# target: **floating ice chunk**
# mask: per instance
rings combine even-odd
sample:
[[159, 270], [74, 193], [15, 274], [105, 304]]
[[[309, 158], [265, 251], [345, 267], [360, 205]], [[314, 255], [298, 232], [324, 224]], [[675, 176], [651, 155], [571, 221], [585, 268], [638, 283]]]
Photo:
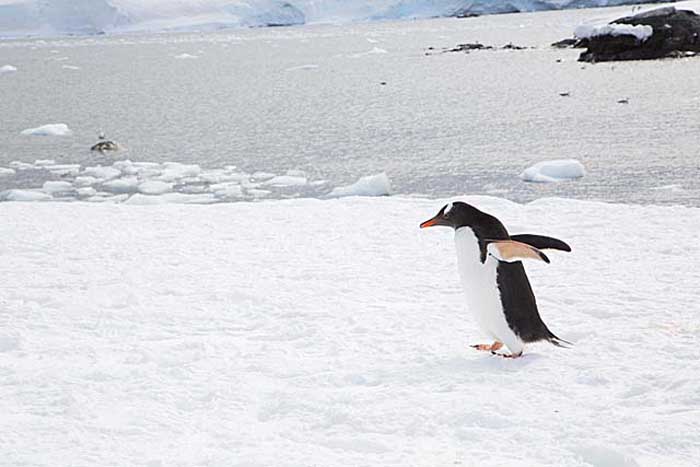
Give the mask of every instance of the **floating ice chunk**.
[[175, 55], [174, 58], [177, 59], [197, 59], [198, 57], [198, 56], [186, 53], [181, 53], [183, 54]]
[[331, 197], [361, 196], [386, 196], [390, 194], [391, 190], [391, 186], [390, 181], [386, 173], [382, 173], [363, 177], [351, 185], [334, 188], [329, 195]]
[[71, 70], [80, 70], [80, 67], [71, 65], [64, 65], [63, 64], [62, 69]]
[[0, 167], [0, 177], [3, 176], [8, 176], [13, 175], [16, 173], [14, 169], [10, 168], [6, 168]]
[[256, 198], [260, 198], [268, 196], [272, 192], [268, 190], [256, 189], [250, 189], [246, 192], [250, 195]]
[[587, 39], [593, 37], [609, 35], [614, 36], [628, 35], [633, 36], [639, 41], [644, 41], [653, 35], [653, 30], [652, 26], [646, 25], [633, 25], [625, 24], [611, 23], [609, 24], [581, 24], [575, 29], [574, 36], [580, 39]]
[[90, 197], [96, 195], [97, 191], [93, 188], [88, 186], [77, 189], [77, 194], [82, 197]]
[[23, 135], [36, 136], [69, 136], [73, 134], [72, 130], [69, 129], [67, 125], [62, 123], [56, 124], [48, 124], [37, 127], [24, 130], [20, 133]]
[[20, 161], [13, 161], [8, 165], [12, 168], [16, 170], [28, 170], [33, 169], [35, 168], [34, 164], [27, 163]]
[[52, 196], [48, 194], [41, 191], [35, 190], [30, 190], [13, 189], [0, 192], [0, 201], [39, 201], [48, 200], [52, 199]]
[[205, 182], [212, 183], [220, 183], [234, 181], [247, 181], [250, 177], [250, 175], [245, 173], [231, 172], [227, 169], [217, 169], [201, 173], [199, 177], [200, 180]]
[[74, 189], [71, 183], [64, 181], [47, 181], [43, 184], [42, 189], [43, 191], [50, 194], [67, 193], [73, 192]]
[[165, 182], [156, 180], [149, 180], [138, 185], [138, 192], [149, 195], [158, 195], [166, 193], [172, 191], [173, 184]]
[[137, 177], [133, 176], [110, 180], [102, 184], [102, 188], [106, 191], [113, 193], [135, 193], [138, 189], [139, 183]]
[[121, 171], [113, 167], [98, 166], [88, 167], [83, 171], [83, 175], [95, 177], [99, 179], [107, 180], [115, 178], [121, 175]]
[[91, 176], [80, 176], [75, 178], [74, 182], [73, 182], [75, 186], [81, 187], [88, 186], [98, 183], [101, 180]]
[[670, 185], [665, 185], [651, 188], [651, 190], [658, 191], [682, 192], [685, 191], [681, 184], [672, 184]]
[[172, 162], [165, 162], [163, 172], [158, 178], [163, 181], [176, 181], [176, 180], [188, 177], [196, 177], [201, 173], [201, 169], [199, 165], [195, 164], [184, 164]]
[[17, 71], [17, 68], [11, 65], [5, 65], [1, 67], [0, 68], [0, 74], [9, 73]]
[[523, 181], [530, 182], [547, 183], [579, 178], [585, 176], [585, 168], [578, 160], [572, 159], [558, 160], [544, 161], [536, 164], [528, 168], [521, 173], [520, 177]]
[[230, 183], [225, 183], [213, 185], [210, 188], [214, 194], [217, 198], [239, 198], [243, 196], [243, 190], [241, 186], [237, 183], [229, 182]]
[[268, 180], [276, 176], [276, 174], [267, 172], [259, 171], [252, 174], [252, 178], [255, 180], [259, 181], [263, 181]]
[[288, 68], [284, 71], [310, 70], [319, 68], [319, 66], [315, 64], [307, 64], [305, 65], [301, 65]]
[[211, 204], [217, 202], [217, 200], [212, 194], [194, 194], [172, 193], [157, 196], [145, 195], [137, 193], [130, 197], [125, 204], [138, 205], [178, 204]]
[[54, 165], [47, 165], [43, 167], [49, 171], [53, 174], [62, 176], [71, 175], [77, 175], [80, 170], [80, 164], [58, 164]]
[[278, 187], [291, 186], [299, 186], [307, 184], [307, 178], [303, 176], [281, 175], [283, 176], [276, 176], [266, 181], [265, 181], [264, 185], [274, 186]]
[[35, 160], [34, 165], [34, 166], [41, 167], [55, 165], [55, 160], [51, 159], [44, 159], [40, 160]]
[[96, 195], [86, 199], [85, 201], [99, 203], [119, 203], [123, 202], [128, 199], [129, 195], [125, 194], [112, 195], [111, 193], [107, 193], [98, 192]]

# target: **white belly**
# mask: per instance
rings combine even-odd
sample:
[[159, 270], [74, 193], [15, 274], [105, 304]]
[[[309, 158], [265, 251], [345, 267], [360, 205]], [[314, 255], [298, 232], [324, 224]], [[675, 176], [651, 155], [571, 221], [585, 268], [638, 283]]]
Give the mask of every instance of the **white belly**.
[[515, 354], [522, 352], [524, 344], [513, 332], [509, 327], [504, 316], [497, 283], [497, 272], [498, 260], [490, 256], [481, 264], [481, 256], [477, 238], [469, 227], [463, 227], [455, 231], [455, 240], [457, 252], [459, 273], [466, 297], [467, 305], [482, 331], [492, 338], [503, 343]]

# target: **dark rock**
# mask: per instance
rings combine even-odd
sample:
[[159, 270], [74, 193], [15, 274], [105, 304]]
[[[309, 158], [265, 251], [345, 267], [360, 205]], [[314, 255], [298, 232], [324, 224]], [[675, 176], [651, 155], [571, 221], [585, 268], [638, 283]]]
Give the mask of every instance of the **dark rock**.
[[652, 36], [642, 42], [632, 35], [605, 35], [590, 37], [587, 41], [587, 50], [580, 55], [579, 61], [590, 62], [625, 60], [640, 60], [693, 55], [700, 52], [700, 15], [688, 10], [677, 10], [673, 7], [665, 7], [631, 16], [618, 19], [612, 23], [635, 25], [647, 25], [652, 27], [653, 31]]
[[502, 49], [509, 50], [524, 50], [528, 48], [528, 47], [521, 46], [515, 45], [512, 43], [508, 43], [502, 47]]
[[454, 52], [463, 52], [467, 53], [473, 50], [488, 50], [493, 49], [493, 47], [484, 45], [485, 44], [475, 43], [471, 43], [459, 44], [453, 48], [444, 50], [443, 53]]
[[576, 47], [579, 42], [579, 40], [575, 38], [568, 38], [551, 44], [552, 47], [559, 48], [571, 48]]

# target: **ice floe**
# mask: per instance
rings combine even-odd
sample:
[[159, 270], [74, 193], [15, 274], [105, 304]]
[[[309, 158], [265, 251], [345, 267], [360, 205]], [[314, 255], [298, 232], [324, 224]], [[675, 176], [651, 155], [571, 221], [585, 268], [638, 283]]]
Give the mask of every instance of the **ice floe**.
[[520, 174], [520, 178], [524, 181], [530, 182], [545, 183], [556, 182], [584, 177], [585, 175], [585, 169], [582, 163], [574, 159], [564, 159], [562, 160], [553, 160], [540, 162], [526, 169]]
[[[44, 178], [44, 184], [40, 191], [62, 201], [123, 202], [133, 197], [131, 204], [195, 203], [202, 204], [260, 200], [264, 198], [284, 198], [303, 197], [382, 196], [391, 193], [389, 178], [383, 173], [362, 178], [352, 185], [332, 189], [327, 180], [310, 178], [305, 171], [297, 169], [286, 170], [280, 175], [266, 171], [245, 172], [233, 165], [225, 165], [219, 168], [203, 168], [199, 165], [176, 162], [135, 162], [128, 159], [115, 160], [111, 165], [82, 166], [76, 163], [62, 163], [52, 159], [43, 159], [32, 162], [12, 161], [7, 169], [0, 168], [0, 175], [5, 181], [17, 175], [17, 171], [38, 171], [31, 179]], [[15, 195], [3, 197], [0, 201], [14, 200]], [[36, 186], [29, 185], [26, 189], [31, 190]], [[47, 199], [38, 195], [37, 200]], [[150, 200], [143, 197], [155, 197]]]
[[39, 136], [69, 136], [73, 134], [72, 130], [65, 124], [61, 123], [56, 124], [48, 124], [33, 128], [26, 129], [21, 132], [22, 135]]
[[41, 191], [35, 190], [12, 189], [0, 192], [0, 201], [41, 201], [48, 200], [52, 199], [52, 196], [48, 194]]
[[149, 195], [158, 195], [166, 193], [172, 191], [173, 184], [157, 180], [151, 180], [140, 183], [138, 186], [138, 192]]
[[1, 67], [0, 68], [0, 74], [7, 73], [9, 73], [17, 71], [17, 69], [15, 66], [9, 65], [5, 65]]
[[43, 191], [52, 195], [63, 193], [69, 193], [75, 190], [72, 184], [68, 182], [64, 181], [47, 181], [43, 184], [42, 189]]
[[347, 186], [336, 187], [330, 192], [328, 196], [333, 197], [360, 196], [385, 196], [391, 194], [391, 185], [390, 180], [386, 173], [382, 173], [378, 174], [362, 177], [356, 182]]
[[305, 176], [295, 175], [280, 175], [272, 178], [263, 182], [263, 185], [276, 186], [276, 187], [295, 186], [306, 185], [308, 181]]
[[198, 56], [186, 53], [182, 53], [174, 56], [175, 59], [197, 59], [198, 57]]

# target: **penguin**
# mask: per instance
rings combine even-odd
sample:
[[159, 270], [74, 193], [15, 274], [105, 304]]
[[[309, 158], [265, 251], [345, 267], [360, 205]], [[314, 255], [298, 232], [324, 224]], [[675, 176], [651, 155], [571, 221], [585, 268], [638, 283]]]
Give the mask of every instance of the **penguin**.
[[[484, 333], [494, 339], [493, 344], [477, 344], [470, 347], [508, 358], [520, 358], [527, 343], [545, 340], [559, 347], [566, 347], [571, 344], [552, 333], [541, 319], [534, 294], [522, 263], [525, 258], [550, 263], [549, 259], [541, 249], [553, 249], [570, 252], [571, 248], [563, 241], [550, 237], [530, 234], [510, 235], [505, 227], [497, 218], [463, 202], [453, 202], [441, 208], [437, 215], [422, 223], [420, 227], [446, 226], [454, 228], [460, 278], [466, 295], [467, 305]], [[504, 346], [509, 350], [509, 354], [496, 352]]]
[[106, 140], [105, 133], [100, 132], [98, 137], [99, 141], [91, 147], [91, 151], [98, 151], [102, 153], [105, 151], [115, 151], [119, 149], [119, 148], [116, 142], [110, 140]]

